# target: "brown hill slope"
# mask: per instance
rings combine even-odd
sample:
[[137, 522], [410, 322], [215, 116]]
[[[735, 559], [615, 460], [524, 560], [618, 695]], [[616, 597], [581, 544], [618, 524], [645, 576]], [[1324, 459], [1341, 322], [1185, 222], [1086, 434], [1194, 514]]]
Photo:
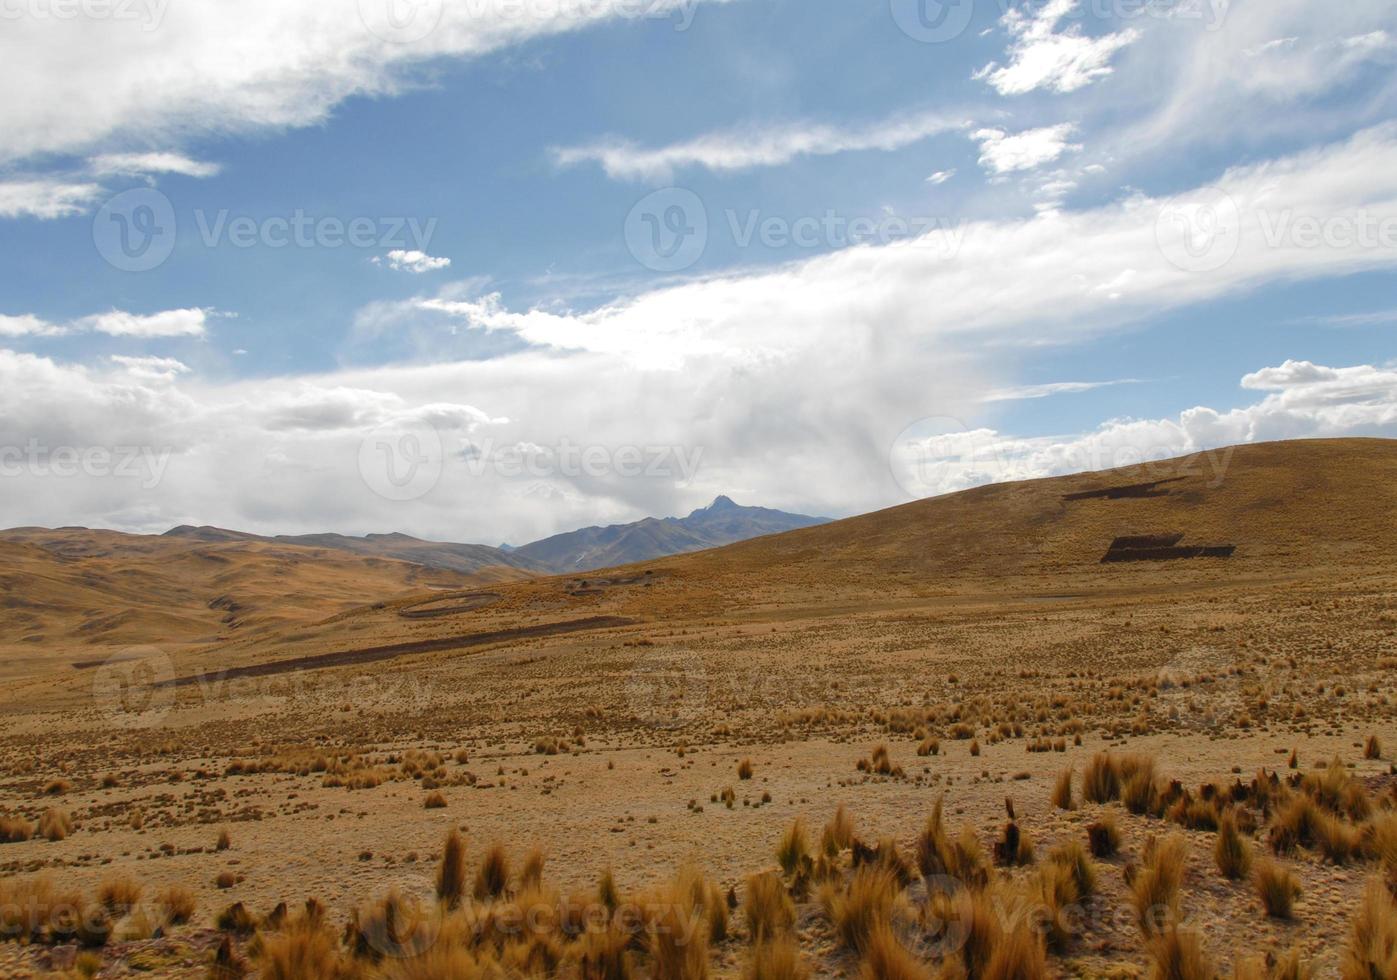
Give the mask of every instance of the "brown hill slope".
[[205, 644], [322, 620], [360, 605], [406, 593], [492, 581], [495, 576], [466, 576], [392, 560], [360, 557], [337, 550], [232, 541], [214, 543], [70, 528], [61, 530], [17, 529], [0, 535], [0, 677], [27, 673], [49, 662], [99, 660], [127, 646]]
[[660, 628], [672, 632], [724, 623], [775, 624], [799, 619], [852, 623], [878, 614], [975, 606], [983, 614], [1004, 614], [1018, 604], [1084, 600], [1157, 602], [1172, 594], [1227, 589], [1397, 571], [1397, 440], [1344, 440], [1262, 444], [1138, 468], [985, 487], [812, 528], [615, 570], [497, 585], [487, 595], [465, 596], [439, 615], [414, 615], [410, 600], [360, 608], [329, 623], [220, 645], [185, 661], [189, 670], [210, 670], [387, 648], [454, 649], [532, 645], [553, 625], [563, 634], [587, 619], [612, 618], [595, 640], [628, 642]]

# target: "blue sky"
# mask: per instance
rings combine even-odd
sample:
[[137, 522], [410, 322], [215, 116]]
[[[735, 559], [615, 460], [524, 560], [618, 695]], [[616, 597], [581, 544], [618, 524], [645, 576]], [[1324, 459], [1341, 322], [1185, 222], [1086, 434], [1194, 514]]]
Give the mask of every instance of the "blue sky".
[[[211, 3], [149, 0], [60, 17], [46, 0], [23, 0], [0, 23], [0, 74], [13, 96], [0, 111], [0, 424], [1, 524], [87, 524], [149, 531], [191, 521], [262, 531], [407, 531], [431, 538], [518, 542], [572, 526], [683, 512], [725, 492], [742, 501], [841, 516], [996, 479], [1042, 476], [1264, 438], [1397, 434], [1397, 206], [1397, 9], [1374, 0], [1327, 5], [1299, 0], [979, 0], [447, 0]], [[113, 253], [122, 225], [151, 258], [150, 269]], [[319, 234], [276, 248], [299, 217]], [[340, 244], [336, 229], [359, 221], [362, 243]], [[572, 446], [590, 451], [594, 466], [567, 460]], [[118, 474], [102, 451], [134, 460]]]

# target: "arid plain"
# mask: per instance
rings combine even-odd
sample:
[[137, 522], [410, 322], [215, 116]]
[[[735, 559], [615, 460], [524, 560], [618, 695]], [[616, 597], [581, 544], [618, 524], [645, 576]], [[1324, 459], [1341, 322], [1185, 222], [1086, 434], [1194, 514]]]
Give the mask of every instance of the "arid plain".
[[1345, 440], [1255, 445], [1120, 471], [989, 487], [712, 551], [575, 577], [530, 578], [512, 568], [469, 575], [313, 549], [175, 542], [77, 530], [5, 533], [0, 794], [0, 975], [567, 977], [1388, 977], [1397, 975], [1397, 701], [1397, 442]]

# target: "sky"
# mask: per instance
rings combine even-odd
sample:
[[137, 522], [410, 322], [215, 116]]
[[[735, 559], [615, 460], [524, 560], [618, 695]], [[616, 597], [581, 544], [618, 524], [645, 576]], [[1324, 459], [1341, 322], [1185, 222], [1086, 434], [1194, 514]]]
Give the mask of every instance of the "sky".
[[191, 522], [265, 533], [402, 531], [431, 539], [517, 544], [575, 527], [686, 513], [724, 493], [741, 502], [839, 518], [988, 482], [1114, 467], [1257, 440], [1397, 433], [1397, 8], [1387, 0], [291, 0], [0, 0], [0, 526], [91, 526], [150, 533]]

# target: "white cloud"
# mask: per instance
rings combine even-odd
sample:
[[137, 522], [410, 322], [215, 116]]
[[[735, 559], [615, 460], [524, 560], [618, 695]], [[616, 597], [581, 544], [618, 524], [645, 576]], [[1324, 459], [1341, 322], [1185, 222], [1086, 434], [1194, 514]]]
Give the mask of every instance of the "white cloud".
[[0, 337], [14, 338], [25, 337], [49, 337], [62, 335], [65, 331], [63, 327], [45, 321], [31, 314], [15, 315], [0, 315]]
[[104, 154], [93, 158], [89, 163], [90, 171], [97, 176], [119, 175], [136, 176], [156, 174], [173, 174], [199, 178], [216, 176], [222, 168], [217, 164], [195, 160], [181, 154], [172, 152], [146, 152], [142, 153], [118, 153]]
[[980, 129], [971, 135], [981, 146], [980, 164], [992, 173], [999, 174], [1032, 169], [1058, 159], [1065, 152], [1081, 148], [1068, 142], [1076, 129], [1073, 124], [1060, 124], [1011, 134], [999, 129]]
[[953, 169], [936, 172], [927, 177], [926, 182], [935, 185], [940, 185], [945, 183], [956, 176], [957, 171]]
[[1030, 13], [1016, 7], [1007, 11], [1001, 21], [1013, 40], [1009, 48], [1010, 62], [1003, 67], [993, 61], [975, 73], [974, 78], [986, 81], [1002, 95], [1019, 95], [1043, 88], [1061, 93], [1074, 92], [1113, 72], [1110, 61], [1117, 52], [1140, 39], [1142, 33], [1134, 28], [1098, 37], [1087, 37], [1080, 24], [1073, 24], [1060, 33], [1057, 29], [1062, 20], [1076, 11], [1077, 0], [1049, 0], [1039, 10]]
[[31, 217], [42, 219], [55, 219], [84, 213], [91, 202], [102, 193], [102, 187], [92, 183], [80, 183], [57, 179], [37, 178], [20, 180], [0, 180], [0, 218]]
[[148, 315], [140, 315], [118, 310], [85, 317], [75, 322], [75, 326], [79, 328], [118, 337], [153, 338], [196, 337], [204, 335], [210, 311], [202, 308], [191, 308], [164, 311]]
[[1061, 394], [1081, 393], [1107, 387], [1139, 383], [1138, 379], [1118, 379], [1101, 382], [1057, 382], [1013, 387], [991, 391], [981, 398], [983, 402], [996, 402], [1040, 399]]
[[140, 18], [44, 17], [7, 18], [0, 70], [0, 160], [54, 152], [81, 152], [108, 139], [129, 138], [173, 144], [186, 135], [277, 129], [322, 122], [339, 102], [354, 95], [389, 95], [413, 84], [412, 68], [441, 57], [475, 57], [529, 40], [629, 18], [661, 18], [683, 27], [697, 14], [697, 5], [725, 0], [659, 0], [639, 6], [632, 0], [601, 0], [585, 3], [427, 3], [415, 8], [419, 17], [441, 10], [440, 23], [409, 23], [406, 37], [359, 13], [377, 8], [351, 0], [243, 0], [237, 3], [162, 3], [158, 29]]
[[561, 167], [597, 162], [612, 179], [669, 179], [676, 170], [697, 166], [719, 173], [782, 165], [798, 157], [830, 155], [855, 151], [889, 151], [908, 146], [937, 134], [966, 128], [968, 122], [935, 113], [921, 113], [903, 117], [897, 117], [861, 128], [847, 128], [811, 123], [759, 126], [707, 134], [683, 142], [648, 149], [623, 140], [603, 141], [585, 146], [554, 149], [553, 157]]
[[191, 369], [177, 359], [160, 357], [112, 355], [110, 359], [114, 363], [122, 367], [133, 377], [153, 381], [173, 381], [177, 375], [188, 373]]
[[371, 262], [376, 265], [385, 266], [396, 271], [404, 271], [416, 274], [422, 274], [447, 268], [451, 265], [451, 259], [442, 257], [433, 257], [420, 250], [405, 250], [397, 249], [389, 252], [386, 257], [372, 257]]

